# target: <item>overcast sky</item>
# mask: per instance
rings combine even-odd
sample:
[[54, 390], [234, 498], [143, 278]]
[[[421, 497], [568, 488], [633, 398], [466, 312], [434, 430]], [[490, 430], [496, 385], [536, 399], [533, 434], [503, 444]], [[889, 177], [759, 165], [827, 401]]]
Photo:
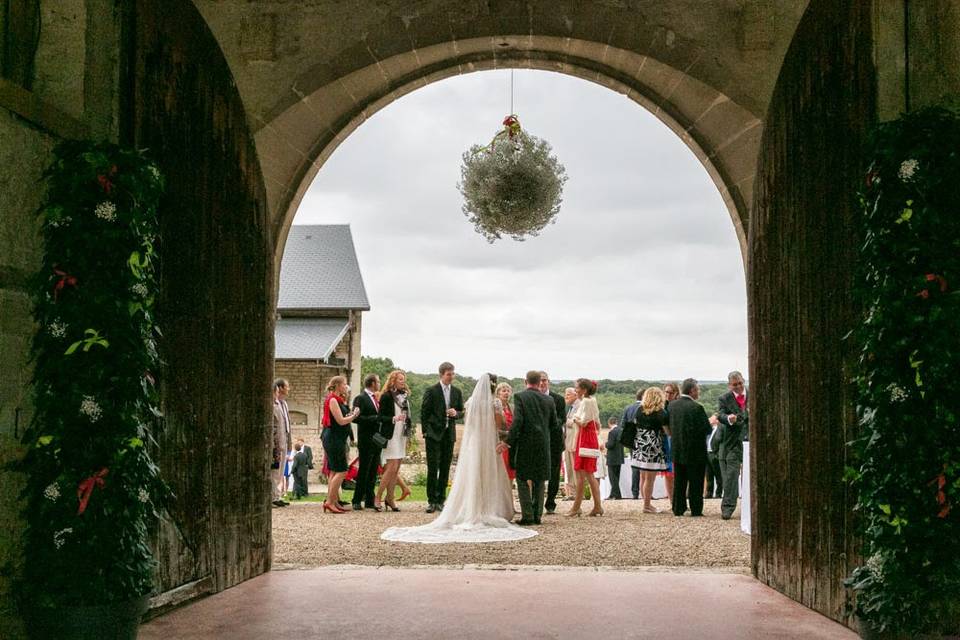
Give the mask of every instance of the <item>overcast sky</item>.
[[519, 243], [508, 238], [488, 245], [461, 213], [462, 199], [457, 189], [462, 153], [474, 143], [488, 144], [509, 109], [510, 71], [479, 72], [437, 82], [395, 101], [362, 125], [336, 150], [310, 187], [294, 224], [350, 223], [371, 306], [363, 321], [362, 354], [390, 357], [400, 368], [431, 373], [442, 360], [451, 360], [463, 374], [475, 375], [487, 371], [518, 377], [531, 368], [546, 369], [553, 378], [677, 378], [724, 379], [728, 370], [747, 370], [745, 280], [740, 252], [727, 209], [703, 166], [677, 136], [645, 109], [623, 96], [587, 81], [549, 72], [515, 71], [515, 109], [525, 130], [550, 142], [569, 175], [558, 220], [539, 236]]

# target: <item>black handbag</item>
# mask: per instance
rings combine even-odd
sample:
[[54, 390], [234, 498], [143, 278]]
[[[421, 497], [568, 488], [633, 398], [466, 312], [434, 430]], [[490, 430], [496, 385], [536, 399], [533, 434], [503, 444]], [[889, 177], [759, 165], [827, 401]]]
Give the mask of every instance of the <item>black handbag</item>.
[[386, 448], [389, 441], [389, 439], [385, 437], [378, 431], [374, 433], [371, 437], [373, 443], [381, 448]]
[[634, 449], [638, 426], [635, 421], [627, 421], [623, 426], [619, 440], [619, 444], [632, 450]]

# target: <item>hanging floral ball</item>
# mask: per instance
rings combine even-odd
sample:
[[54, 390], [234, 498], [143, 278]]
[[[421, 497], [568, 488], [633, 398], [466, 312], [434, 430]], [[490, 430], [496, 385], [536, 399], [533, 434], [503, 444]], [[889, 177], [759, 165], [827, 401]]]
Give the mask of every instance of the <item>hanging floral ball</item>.
[[565, 169], [553, 154], [549, 143], [523, 131], [515, 115], [509, 115], [503, 121], [504, 127], [487, 147], [475, 145], [463, 154], [459, 189], [464, 198], [462, 211], [478, 232], [491, 243], [506, 235], [520, 242], [528, 236], [536, 236], [546, 225], [554, 222], [561, 205], [563, 185], [567, 179]]

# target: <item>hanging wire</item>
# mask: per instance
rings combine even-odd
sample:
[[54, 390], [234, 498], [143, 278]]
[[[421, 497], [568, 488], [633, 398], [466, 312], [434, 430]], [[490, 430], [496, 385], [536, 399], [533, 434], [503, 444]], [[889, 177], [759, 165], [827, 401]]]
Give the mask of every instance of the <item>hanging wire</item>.
[[514, 71], [515, 70], [511, 69], [510, 76], [510, 107], [509, 114], [514, 116]]

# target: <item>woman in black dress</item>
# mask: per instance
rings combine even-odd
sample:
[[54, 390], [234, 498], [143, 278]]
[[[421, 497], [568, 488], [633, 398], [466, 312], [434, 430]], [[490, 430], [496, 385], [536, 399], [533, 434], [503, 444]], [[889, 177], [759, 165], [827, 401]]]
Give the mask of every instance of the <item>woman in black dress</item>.
[[668, 418], [664, 408], [666, 398], [664, 391], [657, 387], [649, 387], [643, 394], [640, 406], [636, 413], [637, 434], [631, 456], [633, 464], [641, 470], [641, 493], [643, 497], [643, 512], [648, 513], [657, 513], [658, 511], [651, 503], [654, 483], [657, 474], [667, 469], [664, 444], [668, 426]]
[[322, 442], [330, 475], [328, 479], [328, 493], [323, 506], [324, 512], [339, 513], [346, 512], [339, 505], [340, 500], [339, 491], [348, 469], [347, 454], [347, 441], [352, 433], [351, 424], [359, 413], [359, 408], [355, 408], [351, 411], [347, 403], [347, 379], [341, 375], [331, 379], [327, 386], [328, 394], [324, 401], [322, 424], [323, 425]]

